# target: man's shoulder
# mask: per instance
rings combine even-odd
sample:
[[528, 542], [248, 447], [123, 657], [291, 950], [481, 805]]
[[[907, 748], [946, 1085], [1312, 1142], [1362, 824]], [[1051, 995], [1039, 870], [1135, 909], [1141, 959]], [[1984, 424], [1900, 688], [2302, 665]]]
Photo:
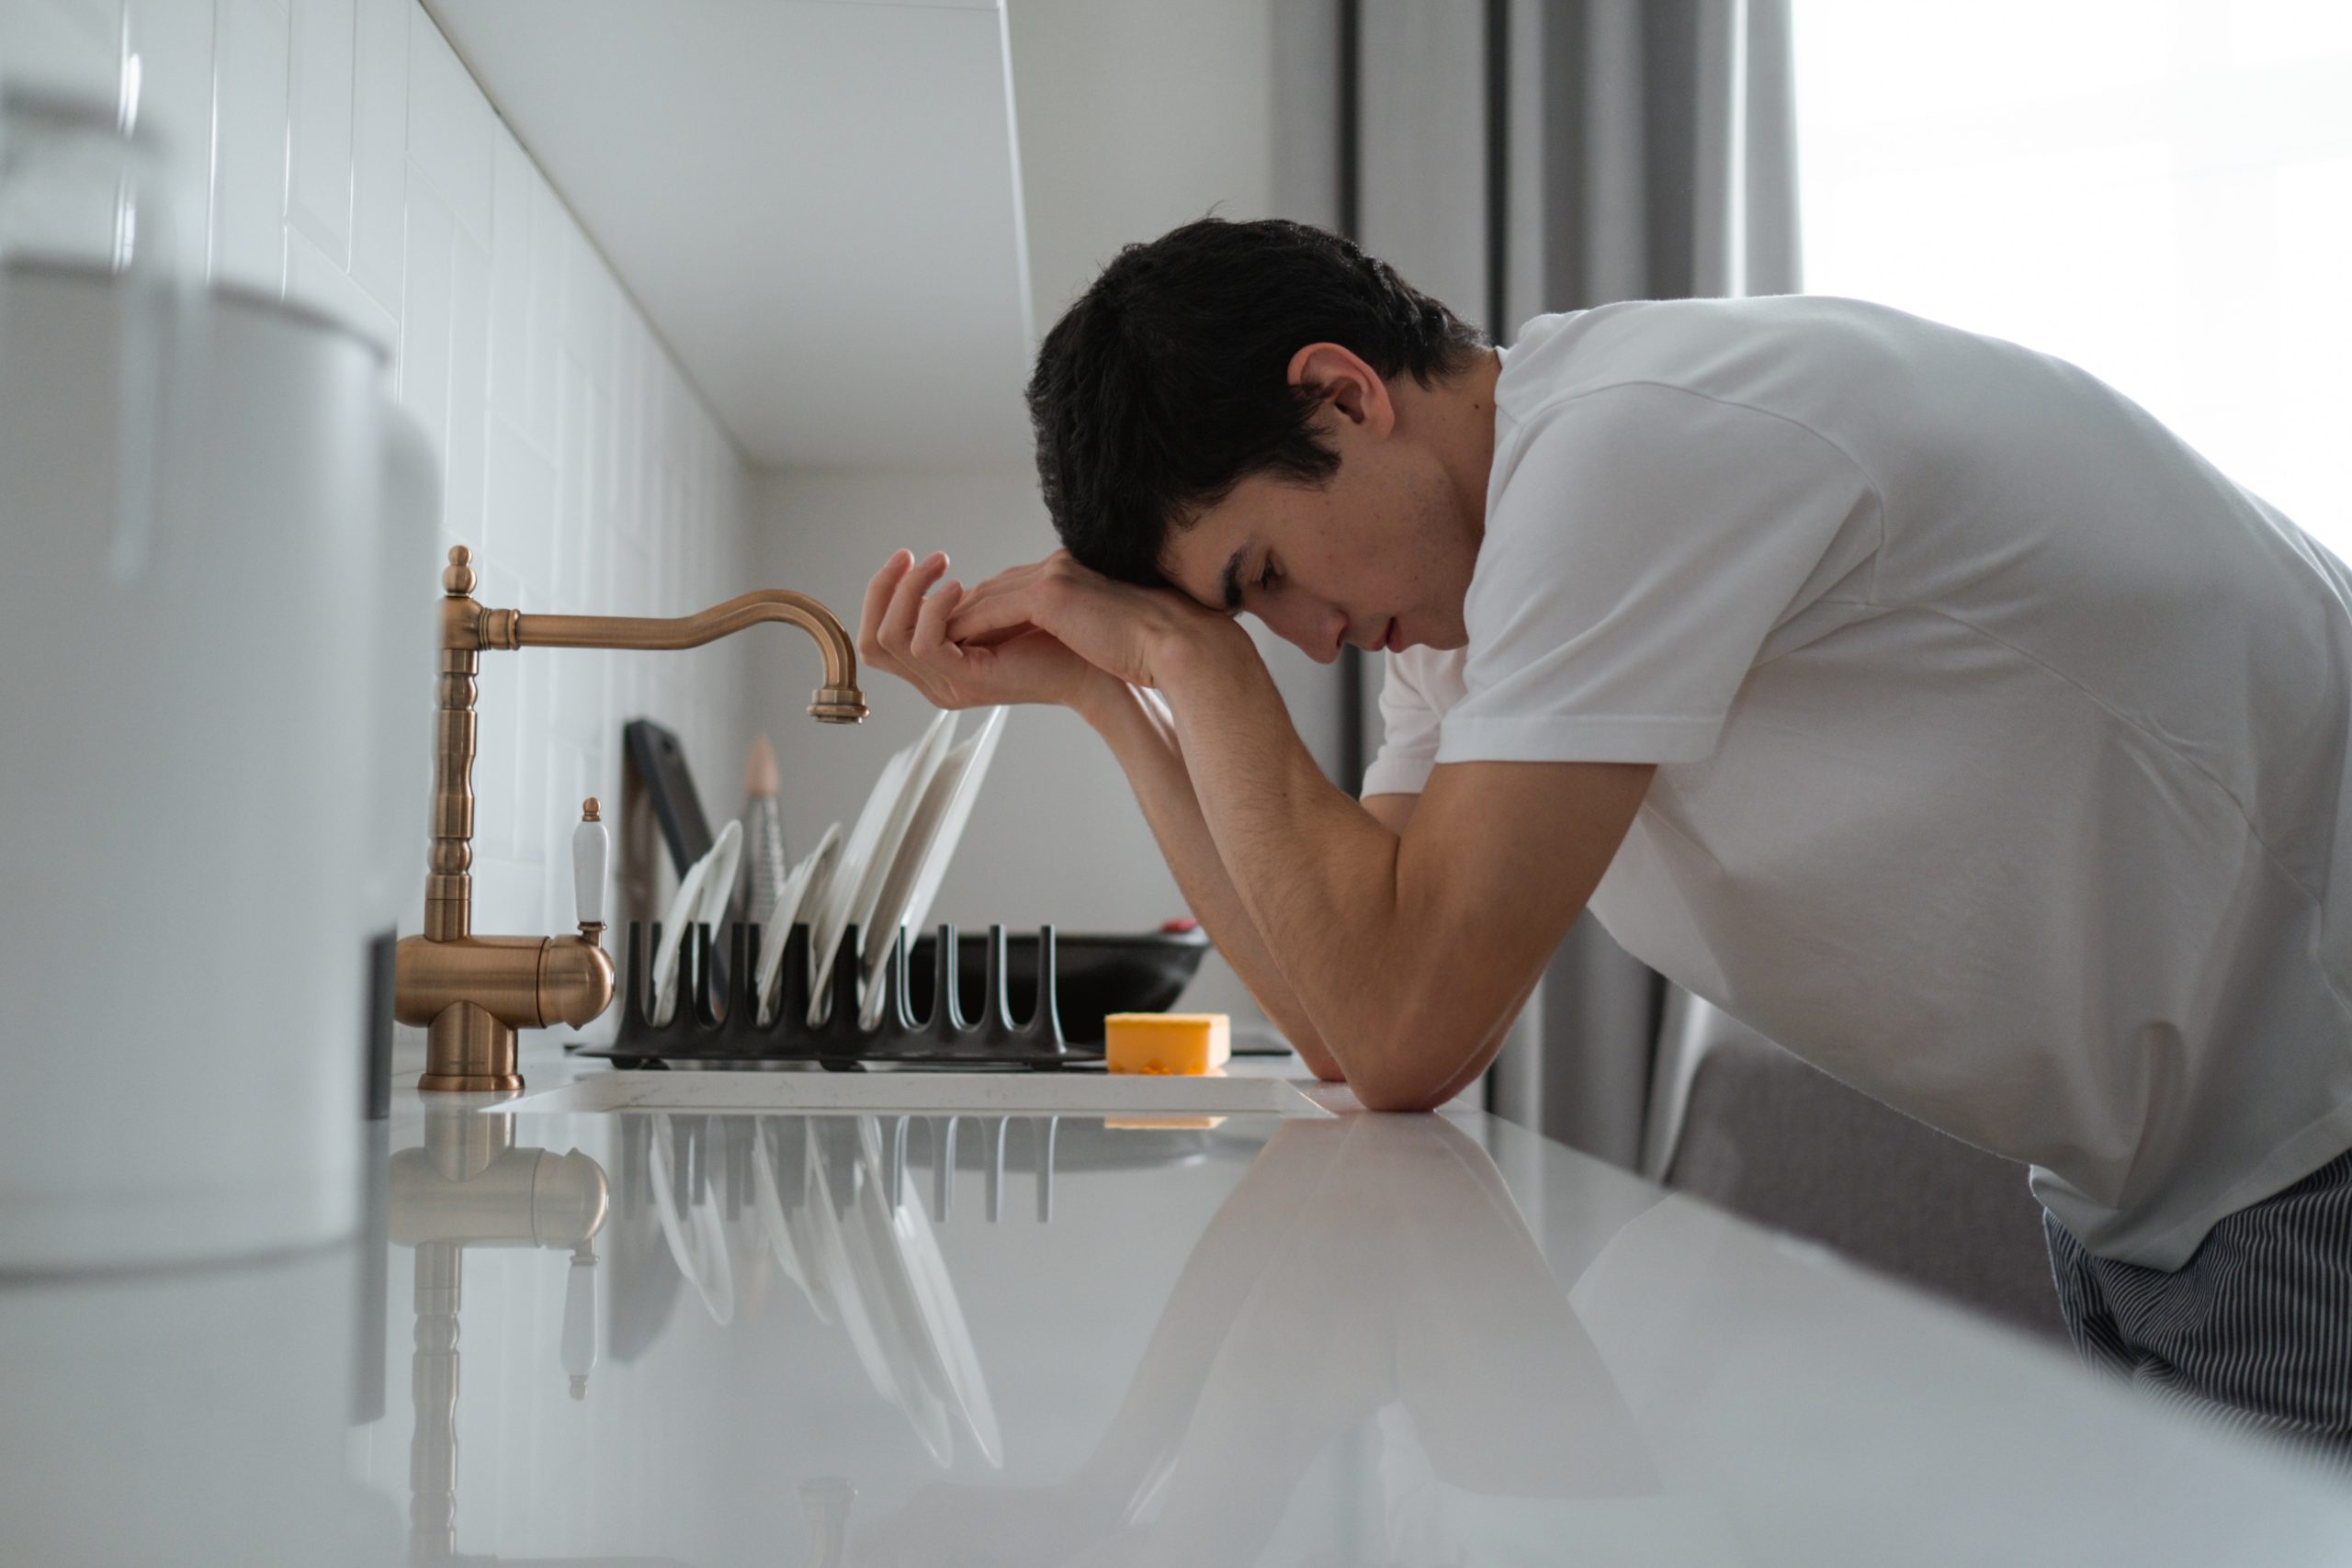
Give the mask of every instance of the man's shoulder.
[[1497, 408], [1506, 418], [1526, 423], [1555, 405], [1621, 388], [1672, 389], [1707, 399], [1761, 409], [1812, 409], [1872, 369], [1934, 354], [1935, 344], [1968, 337], [1948, 327], [1872, 302], [1826, 296], [1792, 295], [1736, 299], [1623, 301], [1578, 311], [1536, 317], [1524, 324], [1509, 352], [1496, 390]]

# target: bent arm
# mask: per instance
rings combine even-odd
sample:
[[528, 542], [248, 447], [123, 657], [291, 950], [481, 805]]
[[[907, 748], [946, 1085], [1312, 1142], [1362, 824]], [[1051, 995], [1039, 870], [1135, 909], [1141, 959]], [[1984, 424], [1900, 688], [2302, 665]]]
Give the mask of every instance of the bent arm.
[[1109, 746], [1124, 770], [1164, 856], [1190, 906], [1260, 1006], [1318, 1077], [1336, 1082], [1342, 1071], [1269, 953], [1263, 939], [1237, 892], [1201, 810], [1172, 719], [1152, 694], [1123, 684], [1109, 687], [1078, 709]]
[[1174, 649], [1162, 678], [1209, 834], [1269, 954], [1361, 1101], [1373, 1110], [1430, 1109], [1490, 1062], [1548, 958], [1600, 879], [1638, 808], [1655, 769], [1647, 763], [1469, 762], [1439, 765], [1399, 832], [1382, 820], [1394, 808], [1359, 805], [1329, 784], [1283, 716], [1280, 697], [1259, 660], [1241, 657], [1231, 640], [1203, 637]]
[[[1365, 811], [1388, 830], [1402, 838], [1419, 800], [1417, 794], [1386, 793], [1363, 796], [1361, 802]], [[1480, 1059], [1467, 1064], [1432, 1095], [1432, 1104], [1443, 1104], [1467, 1089], [1485, 1071], [1487, 1060]], [[1513, 1018], [1523, 1008], [1528, 992], [1523, 992], [1511, 1011]]]

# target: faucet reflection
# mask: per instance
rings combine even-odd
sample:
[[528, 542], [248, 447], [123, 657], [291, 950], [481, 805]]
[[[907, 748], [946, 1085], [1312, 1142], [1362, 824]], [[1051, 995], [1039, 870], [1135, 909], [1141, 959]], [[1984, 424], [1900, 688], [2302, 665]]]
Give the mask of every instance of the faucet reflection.
[[416, 1563], [449, 1562], [456, 1552], [457, 1413], [463, 1250], [471, 1247], [538, 1247], [571, 1252], [560, 1355], [574, 1398], [584, 1397], [596, 1350], [594, 1241], [608, 1213], [608, 1184], [603, 1168], [584, 1153], [515, 1146], [513, 1119], [442, 1105], [428, 1109], [424, 1145], [391, 1156], [388, 1183], [388, 1233], [393, 1241], [414, 1248], [414, 1347], [411, 1371], [414, 1415], [411, 1460], [411, 1553]]

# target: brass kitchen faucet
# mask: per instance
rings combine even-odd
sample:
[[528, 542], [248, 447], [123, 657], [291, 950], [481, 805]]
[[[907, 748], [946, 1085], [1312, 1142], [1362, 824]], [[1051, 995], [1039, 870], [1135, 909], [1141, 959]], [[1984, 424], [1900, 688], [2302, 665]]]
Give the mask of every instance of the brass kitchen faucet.
[[[562, 1023], [580, 1028], [601, 1015], [615, 995], [615, 964], [602, 948], [601, 886], [581, 889], [582, 916], [577, 937], [478, 936], [471, 931], [470, 862], [475, 799], [469, 773], [476, 750], [476, 680], [481, 650], [551, 647], [675, 650], [698, 647], [761, 622], [789, 622], [816, 638], [826, 672], [808, 711], [821, 723], [857, 723], [865, 716], [853, 640], [836, 617], [814, 598], [783, 590], [752, 592], [693, 615], [673, 618], [535, 615], [484, 607], [471, 596], [477, 581], [467, 547], [452, 547], [444, 575], [430, 850], [422, 934], [403, 938], [397, 945], [394, 1015], [400, 1022], [426, 1027], [428, 1057], [420, 1089], [447, 1091], [514, 1091], [524, 1087], [517, 1066], [517, 1029]], [[597, 821], [596, 802], [586, 802], [583, 821]]]

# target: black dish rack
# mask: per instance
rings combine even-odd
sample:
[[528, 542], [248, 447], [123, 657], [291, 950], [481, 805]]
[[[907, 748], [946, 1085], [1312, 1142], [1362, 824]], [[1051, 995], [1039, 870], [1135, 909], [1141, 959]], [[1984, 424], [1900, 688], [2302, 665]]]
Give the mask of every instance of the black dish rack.
[[650, 954], [659, 950], [662, 927], [630, 922], [622, 977], [622, 1010], [616, 1036], [610, 1044], [576, 1046], [581, 1055], [609, 1059], [621, 1067], [803, 1063], [837, 1070], [858, 1070], [869, 1065], [1046, 1070], [1102, 1064], [1102, 1051], [1065, 1041], [1056, 1005], [1056, 929], [1039, 929], [1037, 1000], [1025, 1021], [1014, 1022], [1009, 1003], [1006, 929], [989, 927], [983, 1002], [976, 1018], [964, 1015], [956, 977], [957, 933], [951, 924], [939, 927], [930, 1015], [918, 1020], [910, 1004], [910, 934], [899, 932], [882, 975], [886, 993], [879, 1021], [870, 1030], [859, 1024], [864, 942], [856, 925], [843, 931], [829, 976], [830, 1007], [820, 1024], [807, 1021], [813, 992], [810, 930], [796, 923], [783, 955], [779, 1003], [775, 1017], [762, 1024], [754, 989], [759, 926], [731, 923], [725, 964], [718, 965], [712, 928], [698, 924], [681, 946], [678, 1001], [667, 1024], [650, 1021]]

